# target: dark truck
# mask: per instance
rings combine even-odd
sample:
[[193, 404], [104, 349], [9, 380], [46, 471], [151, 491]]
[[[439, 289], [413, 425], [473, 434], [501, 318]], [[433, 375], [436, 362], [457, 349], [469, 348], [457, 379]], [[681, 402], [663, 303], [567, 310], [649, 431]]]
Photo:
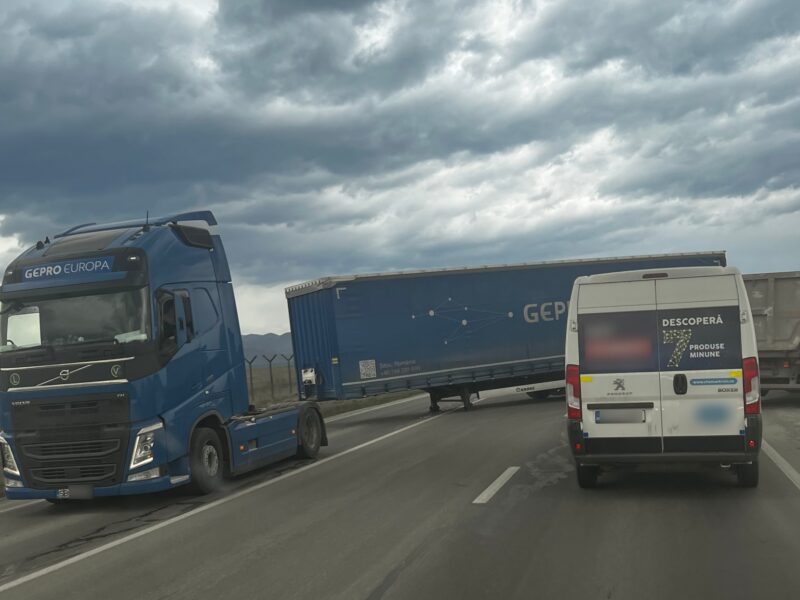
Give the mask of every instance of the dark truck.
[[756, 332], [761, 379], [761, 391], [764, 396], [771, 390], [800, 391], [800, 271], [743, 275], [753, 315]]
[[152, 492], [188, 484], [201, 494], [217, 488], [225, 474], [238, 474], [296, 454], [312, 458], [326, 441], [324, 422], [314, 402], [295, 402], [257, 410], [249, 401], [238, 317], [230, 273], [221, 238], [208, 229], [217, 223], [211, 212], [203, 211], [165, 217], [72, 228], [27, 250], [6, 269], [0, 289], [0, 446], [7, 495], [10, 499], [41, 498], [53, 501]]
[[439, 400], [456, 396], [469, 410], [472, 394], [484, 390], [564, 380], [565, 319], [573, 283], [578, 276], [618, 271], [689, 266], [726, 266], [725, 252], [694, 253], [590, 259], [323, 278], [287, 288], [287, 294], [296, 371], [301, 397], [321, 400], [355, 398], [408, 389], [423, 389], [430, 394], [432, 411], [438, 410]]

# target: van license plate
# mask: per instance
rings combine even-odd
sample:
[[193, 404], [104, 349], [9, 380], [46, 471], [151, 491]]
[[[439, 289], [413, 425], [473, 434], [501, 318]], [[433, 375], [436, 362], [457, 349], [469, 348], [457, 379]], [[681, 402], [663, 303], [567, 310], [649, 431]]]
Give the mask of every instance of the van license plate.
[[595, 410], [595, 422], [602, 424], [644, 423], [646, 419], [645, 409], [604, 409], [602, 410]]

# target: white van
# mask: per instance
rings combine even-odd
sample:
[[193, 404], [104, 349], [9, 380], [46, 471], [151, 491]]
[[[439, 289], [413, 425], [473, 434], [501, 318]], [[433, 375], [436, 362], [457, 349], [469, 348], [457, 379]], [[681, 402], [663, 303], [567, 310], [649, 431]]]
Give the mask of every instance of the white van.
[[730, 267], [694, 267], [647, 271], [635, 271], [580, 277], [574, 283], [568, 314], [565, 356], [568, 434], [580, 487], [595, 487], [601, 468], [620, 464], [705, 462], [734, 467], [741, 486], [754, 487], [758, 485], [758, 461], [762, 431], [757, 349], [751, 310], [740, 271]]

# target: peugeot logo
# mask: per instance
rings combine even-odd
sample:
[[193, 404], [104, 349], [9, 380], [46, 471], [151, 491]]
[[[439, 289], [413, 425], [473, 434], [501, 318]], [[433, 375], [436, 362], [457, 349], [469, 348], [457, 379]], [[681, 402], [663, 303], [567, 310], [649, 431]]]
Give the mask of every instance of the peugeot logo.
[[614, 391], [625, 391], [625, 386], [624, 379], [622, 378], [618, 378], [614, 380], [613, 379]]
[[59, 372], [59, 377], [62, 381], [66, 381], [69, 379], [70, 373], [69, 369], [64, 369]]
[[10, 376], [10, 384], [13, 386], [17, 386], [20, 384], [21, 380], [20, 375], [17, 373], [12, 373]]
[[121, 370], [121, 366], [118, 364], [116, 364], [111, 367], [111, 375], [113, 378], [117, 378], [120, 376]]

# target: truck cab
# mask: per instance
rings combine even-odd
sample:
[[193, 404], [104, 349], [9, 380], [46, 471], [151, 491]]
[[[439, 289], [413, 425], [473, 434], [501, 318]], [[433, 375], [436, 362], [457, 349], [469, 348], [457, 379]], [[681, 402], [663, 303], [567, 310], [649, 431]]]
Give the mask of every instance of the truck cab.
[[157, 219], [75, 227], [36, 244], [7, 266], [0, 289], [0, 439], [7, 497], [58, 500], [152, 492], [191, 482], [201, 492], [213, 490], [221, 475], [295, 454], [303, 443], [298, 433], [300, 414], [312, 410], [318, 416], [316, 445], [324, 441], [324, 427], [315, 408], [305, 405], [259, 410], [250, 407], [238, 317], [230, 273], [221, 238], [208, 229], [217, 223], [210, 211], [199, 211]]

